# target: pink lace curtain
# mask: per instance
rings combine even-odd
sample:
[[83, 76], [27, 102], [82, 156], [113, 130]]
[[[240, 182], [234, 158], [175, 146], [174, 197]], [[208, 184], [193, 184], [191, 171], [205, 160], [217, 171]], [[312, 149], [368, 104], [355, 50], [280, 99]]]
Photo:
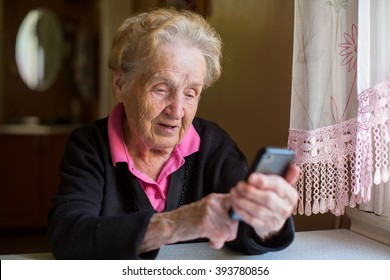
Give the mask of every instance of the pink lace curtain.
[[369, 203], [372, 193], [372, 186], [385, 183], [389, 180], [390, 114], [390, 80], [388, 76], [390, 72], [390, 44], [383, 46], [380, 32], [384, 33], [380, 26], [388, 24], [387, 19], [390, 15], [381, 10], [380, 4], [386, 6], [388, 13], [390, 5], [384, 0], [376, 0], [374, 5], [368, 0], [331, 0], [327, 1], [295, 0], [295, 18], [291, 112], [288, 146], [296, 152], [295, 162], [301, 167], [302, 172], [296, 187], [299, 193], [299, 201], [297, 213], [309, 215], [331, 211], [336, 215], [344, 214], [346, 206], [354, 207], [358, 204]]

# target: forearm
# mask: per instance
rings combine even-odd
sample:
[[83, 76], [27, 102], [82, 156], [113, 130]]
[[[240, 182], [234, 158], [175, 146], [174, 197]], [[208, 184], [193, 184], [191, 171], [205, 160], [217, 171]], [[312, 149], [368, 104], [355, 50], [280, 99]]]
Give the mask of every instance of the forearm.
[[154, 214], [151, 218], [145, 234], [144, 239], [139, 249], [139, 254], [157, 249], [164, 245], [176, 243], [182, 241], [186, 241], [198, 238], [204, 236], [200, 236], [199, 229], [200, 211], [192, 211], [196, 204], [196, 203], [183, 206], [172, 211], [159, 213]]

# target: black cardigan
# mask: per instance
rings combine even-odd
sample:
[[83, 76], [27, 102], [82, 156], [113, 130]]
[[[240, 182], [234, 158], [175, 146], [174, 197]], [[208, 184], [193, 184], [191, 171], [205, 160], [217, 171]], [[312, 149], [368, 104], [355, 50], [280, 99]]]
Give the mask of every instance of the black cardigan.
[[[117, 168], [113, 166], [109, 148], [107, 128], [107, 117], [73, 131], [67, 143], [60, 167], [60, 184], [53, 200], [53, 205], [48, 217], [48, 233], [54, 256], [59, 259], [123, 259], [156, 258], [158, 249], [141, 255], [136, 254], [142, 242], [151, 217], [155, 212], [137, 179], [129, 172], [126, 163], [118, 163]], [[248, 169], [245, 157], [228, 135], [214, 123], [197, 118], [192, 122], [201, 139], [200, 151], [185, 158], [185, 164], [172, 175], [167, 198], [166, 211], [168, 211], [198, 200], [210, 193], [225, 193], [240, 180], [245, 178]], [[260, 254], [285, 248], [292, 242], [294, 235], [294, 225], [291, 217], [286, 223], [281, 233], [265, 243], [261, 243], [252, 228], [240, 222], [237, 240], [227, 243], [228, 247], [246, 254]]]

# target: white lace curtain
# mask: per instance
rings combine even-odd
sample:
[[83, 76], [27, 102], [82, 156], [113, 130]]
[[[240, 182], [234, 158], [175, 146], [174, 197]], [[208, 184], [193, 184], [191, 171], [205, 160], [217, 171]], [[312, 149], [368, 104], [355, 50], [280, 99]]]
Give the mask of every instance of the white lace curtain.
[[385, 186], [389, 182], [390, 114], [390, 39], [388, 35], [390, 31], [390, 1], [382, 0], [315, 0], [295, 0], [295, 11], [293, 70], [290, 127], [288, 146], [296, 152], [296, 163], [301, 167], [302, 173], [296, 185], [299, 195], [298, 213], [308, 215], [331, 211], [336, 215], [344, 214], [346, 206], [354, 207], [360, 203], [367, 210], [390, 217], [390, 186]]

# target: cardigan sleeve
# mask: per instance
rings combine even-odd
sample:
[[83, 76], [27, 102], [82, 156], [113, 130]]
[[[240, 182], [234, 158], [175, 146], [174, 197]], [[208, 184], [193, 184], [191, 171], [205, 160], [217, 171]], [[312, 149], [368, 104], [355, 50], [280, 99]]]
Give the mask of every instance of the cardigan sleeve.
[[292, 242], [294, 238], [294, 224], [291, 216], [286, 222], [284, 226], [280, 232], [276, 235], [268, 239], [264, 242], [259, 238], [253, 229], [244, 223], [240, 222], [238, 236], [236, 240], [227, 243], [227, 247], [236, 251], [251, 255], [256, 255], [263, 254], [269, 252], [282, 250], [289, 246]]
[[[143, 210], [133, 213], [108, 216], [101, 215], [103, 202], [108, 189], [112, 189], [111, 184], [115, 184], [115, 180], [107, 180], [107, 168], [104, 162], [109, 162], [108, 149], [101, 148], [104, 144], [102, 136], [92, 127], [77, 130], [72, 133], [65, 148], [65, 152], [60, 165], [60, 181], [58, 189], [53, 199], [53, 205], [48, 216], [48, 235], [54, 256], [59, 259], [139, 259], [141, 256], [137, 255], [137, 251], [143, 239], [150, 220], [155, 211], [152, 210]], [[153, 258], [157, 257], [158, 250], [143, 254], [142, 258]]]

